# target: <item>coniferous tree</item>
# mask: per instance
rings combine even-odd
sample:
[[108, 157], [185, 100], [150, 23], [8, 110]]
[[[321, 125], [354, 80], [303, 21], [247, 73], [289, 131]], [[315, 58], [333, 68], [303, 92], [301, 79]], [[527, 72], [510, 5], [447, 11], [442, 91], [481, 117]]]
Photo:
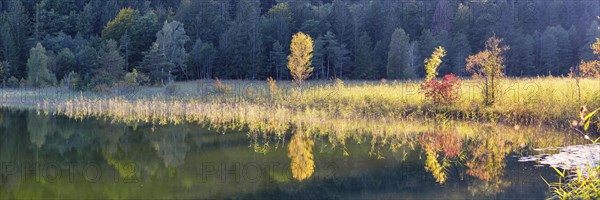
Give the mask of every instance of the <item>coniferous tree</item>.
[[90, 3], [86, 3], [84, 7], [82, 12], [80, 12], [79, 17], [77, 23], [78, 32], [84, 36], [85, 37], [89, 37], [95, 33], [95, 27], [97, 23], [98, 19], [98, 10]]
[[371, 60], [372, 58], [371, 52], [372, 52], [371, 45], [372, 47], [371, 40], [366, 32], [364, 32], [360, 35], [359, 39], [356, 52], [355, 54], [354, 63], [353, 77], [360, 79], [371, 79], [375, 78], [375, 74], [373, 73], [374, 69], [373, 68], [373, 64]]
[[399, 28], [393, 33], [389, 46], [388, 60], [387, 67], [387, 77], [391, 79], [399, 79], [405, 77], [404, 71], [408, 66], [408, 56], [409, 36], [405, 33], [403, 29]]
[[269, 63], [275, 70], [276, 75], [276, 79], [280, 79], [285, 75], [283, 74], [287, 74], [288, 73], [284, 72], [286, 67], [286, 56], [284, 52], [284, 50], [281, 44], [277, 41], [273, 44], [273, 45], [272, 49], [270, 53]]
[[589, 27], [585, 35], [584, 44], [581, 48], [579, 52], [580, 52], [580, 59], [585, 61], [594, 60], [595, 56], [592, 51], [591, 48], [596, 39], [600, 37], [600, 29], [597, 29], [599, 25], [597, 21], [593, 21]]
[[195, 75], [196, 78], [211, 78], [211, 70], [208, 68], [204, 68], [207, 66], [204, 66], [205, 62], [204, 59], [206, 59], [203, 54], [203, 51], [205, 46], [204, 42], [199, 39], [197, 39], [190, 53], [190, 66], [189, 64], [191, 74]]
[[542, 74], [546, 74], [559, 75], [559, 65], [558, 67], [559, 59], [559, 52], [557, 40], [554, 29], [547, 28], [541, 36], [541, 42], [540, 57], [542, 69], [543, 69]]
[[451, 49], [450, 56], [450, 62], [452, 66], [452, 73], [458, 75], [464, 74], [465, 65], [466, 63], [465, 59], [472, 53], [471, 50], [468, 40], [465, 34], [463, 33], [458, 33], [453, 37], [450, 47], [451, 45], [450, 51]]
[[75, 56], [71, 50], [67, 48], [64, 48], [57, 54], [56, 59], [57, 71], [55, 71], [56, 76], [58, 80], [62, 80], [64, 76], [73, 71], [75, 71], [76, 61]]
[[558, 68], [558, 70], [556, 70], [557, 75], [565, 75], [567, 74], [574, 63], [570, 62], [572, 61], [572, 51], [571, 42], [569, 37], [569, 33], [563, 28], [559, 25], [558, 25], [554, 27], [553, 26], [555, 36], [557, 41], [558, 54], [560, 57], [559, 61], [556, 64]]
[[76, 60], [77, 68], [76, 72], [83, 78], [85, 79], [89, 79], [93, 71], [97, 69], [98, 64], [97, 60], [98, 54], [97, 50], [92, 47], [88, 46], [83, 46], [85, 47], [80, 48], [76, 55]]
[[17, 67], [17, 70], [13, 70], [13, 75], [16, 75], [16, 77], [23, 77], [25, 69], [20, 67], [24, 65], [27, 58], [27, 51], [29, 46], [27, 43], [27, 37], [29, 33], [30, 27], [30, 21], [29, 16], [26, 9], [20, 0], [10, 0], [8, 3], [8, 7], [6, 15], [6, 19], [8, 24], [8, 28], [11, 41], [9, 43], [13, 45], [12, 48], [8, 49], [8, 55], [12, 56], [7, 58], [9, 62]]
[[315, 78], [320, 79], [324, 79], [326, 74], [325, 71], [326, 66], [324, 63], [325, 61], [326, 51], [325, 47], [326, 43], [322, 38], [323, 37], [318, 37], [314, 42], [314, 47], [312, 61], [312, 65], [314, 66], [315, 70]]
[[151, 49], [147, 53], [146, 51], [142, 64], [138, 70], [148, 75], [153, 83], [158, 84], [163, 84], [171, 82], [173, 78], [172, 72], [176, 69], [174, 64], [167, 59], [166, 55], [160, 47], [158, 43], [154, 43]]
[[[0, 37], [2, 52], [2, 57], [8, 62], [15, 62], [19, 59], [18, 56], [17, 48], [10, 31], [10, 27], [8, 23], [6, 22], [0, 26]], [[9, 70], [11, 74], [11, 76], [19, 76], [20, 70], [18, 65], [11, 65], [10, 67], [6, 66], [4, 68]]]
[[153, 11], [148, 11], [142, 16], [135, 19], [130, 29], [127, 33], [129, 40], [129, 45], [128, 49], [129, 53], [129, 63], [134, 66], [143, 59], [143, 52], [149, 49], [156, 40], [156, 34], [161, 28], [160, 24], [156, 15]]
[[112, 39], [104, 42], [103, 43], [100, 50], [98, 53], [98, 57], [97, 61], [98, 65], [98, 69], [96, 71], [97, 74], [100, 73], [108, 75], [107, 79], [108, 78], [114, 80], [118, 80], [124, 75], [125, 71], [124, 69], [125, 65], [125, 61], [121, 54], [120, 54], [117, 42]]

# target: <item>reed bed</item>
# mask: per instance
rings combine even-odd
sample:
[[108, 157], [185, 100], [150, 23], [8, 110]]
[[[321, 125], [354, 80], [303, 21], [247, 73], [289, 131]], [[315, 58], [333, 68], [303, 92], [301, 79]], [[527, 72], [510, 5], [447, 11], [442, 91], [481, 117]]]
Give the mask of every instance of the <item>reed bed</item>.
[[463, 82], [458, 101], [450, 105], [438, 106], [426, 100], [419, 91], [419, 82], [412, 81], [402, 82], [310, 82], [302, 87], [298, 87], [289, 82], [278, 83], [274, 87], [266, 82], [226, 81], [221, 83], [232, 90], [226, 92], [215, 90], [213, 81], [202, 81], [178, 83], [178, 90], [168, 96], [161, 87], [143, 88], [134, 92], [116, 92], [112, 94], [99, 94], [84, 92], [73, 92], [58, 88], [38, 90], [30, 90], [26, 92], [3, 90], [0, 102], [4, 107], [22, 107], [36, 109], [48, 113], [63, 115], [78, 119], [89, 117], [97, 117], [130, 124], [147, 123], [158, 125], [189, 123], [196, 123], [206, 125], [223, 130], [234, 129], [246, 129], [250, 132], [273, 135], [281, 137], [295, 129], [323, 134], [335, 134], [341, 142], [350, 133], [356, 132], [377, 135], [387, 134], [394, 135], [406, 130], [424, 131], [411, 126], [418, 124], [437, 124], [441, 126], [458, 121], [489, 124], [502, 124], [510, 126], [523, 125], [568, 129], [573, 119], [577, 119], [579, 115], [579, 107], [583, 105], [593, 108], [600, 106], [600, 81], [587, 79], [577, 81], [566, 78], [533, 78], [529, 79], [505, 79], [502, 84], [501, 95], [496, 104], [485, 107], [478, 83], [468, 80]]

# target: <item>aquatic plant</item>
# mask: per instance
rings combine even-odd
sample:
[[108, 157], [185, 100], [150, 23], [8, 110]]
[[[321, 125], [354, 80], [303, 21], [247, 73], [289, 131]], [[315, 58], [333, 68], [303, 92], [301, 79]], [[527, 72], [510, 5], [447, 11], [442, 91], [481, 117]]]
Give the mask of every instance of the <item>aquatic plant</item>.
[[550, 188], [554, 196], [563, 199], [600, 199], [600, 167], [598, 167], [585, 172], [590, 175], [584, 176], [581, 170], [576, 171], [575, 174], [569, 174], [569, 172], [565, 170], [561, 170], [554, 168], [560, 178], [558, 182], [549, 183], [544, 179]]

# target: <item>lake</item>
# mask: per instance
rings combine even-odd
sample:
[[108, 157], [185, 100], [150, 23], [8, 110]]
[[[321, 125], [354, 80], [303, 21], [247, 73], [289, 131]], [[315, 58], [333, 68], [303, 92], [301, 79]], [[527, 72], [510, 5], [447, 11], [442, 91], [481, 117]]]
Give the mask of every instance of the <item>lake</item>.
[[123, 199], [263, 199], [267, 198], [288, 199], [453, 199], [493, 198], [498, 199], [543, 199], [549, 196], [548, 185], [542, 180], [555, 181], [559, 179], [552, 168], [537, 165], [533, 162], [518, 162], [520, 157], [538, 153], [532, 149], [583, 143], [575, 134], [548, 131], [540, 128], [481, 126], [472, 128], [476, 134], [459, 134], [465, 127], [436, 130], [383, 139], [358, 135], [341, 142], [324, 135], [301, 135], [278, 137], [265, 137], [240, 131], [224, 131], [195, 124], [184, 123], [177, 125], [128, 124], [108, 119], [85, 118], [76, 120], [60, 115], [47, 115], [31, 110], [13, 110], [3, 109], [0, 114], [0, 199]]

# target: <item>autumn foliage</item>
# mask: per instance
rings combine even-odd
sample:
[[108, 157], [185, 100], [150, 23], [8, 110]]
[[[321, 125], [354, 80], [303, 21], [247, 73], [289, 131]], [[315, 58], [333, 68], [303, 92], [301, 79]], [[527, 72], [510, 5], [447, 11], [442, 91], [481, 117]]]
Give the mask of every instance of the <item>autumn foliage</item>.
[[426, 77], [425, 81], [421, 86], [421, 91], [425, 96], [428, 99], [432, 100], [435, 104], [442, 105], [447, 105], [452, 103], [459, 98], [458, 92], [461, 82], [458, 77], [452, 74], [445, 75], [441, 81], [434, 78], [438, 75], [437, 69], [442, 62], [442, 58], [446, 55], [446, 51], [443, 47], [439, 47], [432, 53], [431, 57], [426, 59], [425, 62]]
[[499, 81], [504, 75], [503, 71], [505, 67], [504, 63], [505, 59], [503, 55], [504, 51], [510, 50], [510, 46], [499, 46], [503, 39], [493, 36], [486, 41], [486, 49], [478, 54], [471, 56], [466, 59], [466, 70], [473, 74], [473, 79], [478, 80], [482, 83], [485, 103], [486, 105], [490, 105], [494, 103], [499, 93]]
[[581, 75], [581, 76], [591, 78], [600, 78], [600, 38], [597, 38], [595, 43], [592, 45], [592, 49], [594, 53], [598, 56], [598, 60], [585, 61], [581, 61], [579, 68]]
[[288, 68], [293, 78], [296, 83], [301, 83], [305, 80], [311, 75], [313, 71], [313, 67], [311, 67], [311, 61], [313, 54], [313, 42], [312, 38], [308, 35], [301, 32], [296, 33], [298, 34], [293, 35], [290, 48], [291, 53], [288, 57]]
[[452, 103], [459, 98], [459, 93], [458, 93], [461, 83], [460, 79], [456, 76], [452, 74], [449, 74], [444, 76], [442, 80], [431, 80], [427, 81], [421, 85], [421, 90], [424, 94], [426, 98], [432, 100], [435, 104], [442, 105], [447, 105]]

